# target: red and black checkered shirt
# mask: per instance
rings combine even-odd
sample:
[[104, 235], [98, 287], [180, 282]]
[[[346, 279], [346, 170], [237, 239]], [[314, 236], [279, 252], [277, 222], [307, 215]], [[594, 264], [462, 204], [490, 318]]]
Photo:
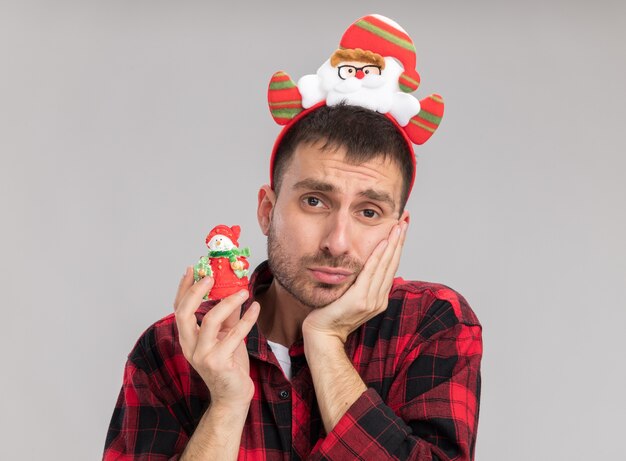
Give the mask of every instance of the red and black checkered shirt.
[[[346, 352], [368, 388], [348, 410], [329, 434], [325, 432], [317, 403], [312, 379], [301, 339], [289, 348], [292, 364], [292, 381], [287, 379], [264, 337], [255, 326], [247, 337], [251, 376], [255, 384], [255, 391], [241, 439], [239, 459], [260, 460], [291, 460], [312, 459], [347, 460], [362, 459], [379, 461], [389, 459], [432, 460], [469, 460], [474, 458], [480, 393], [481, 327], [475, 315], [462, 296], [445, 286], [395, 278], [387, 310], [367, 322], [350, 335], [346, 344]], [[122, 386], [106, 439], [104, 459], [177, 460], [209, 404], [210, 398], [206, 385], [184, 357], [179, 344], [176, 323], [172, 314], [146, 329], [129, 355]], [[251, 289], [255, 293], [266, 289], [273, 277], [264, 262], [251, 278]], [[199, 320], [213, 304], [205, 302], [196, 313]]]

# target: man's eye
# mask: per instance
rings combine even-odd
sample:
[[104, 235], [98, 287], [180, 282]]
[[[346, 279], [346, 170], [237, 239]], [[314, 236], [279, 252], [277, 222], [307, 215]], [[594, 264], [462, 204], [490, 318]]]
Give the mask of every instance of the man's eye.
[[378, 213], [375, 211], [370, 209], [366, 209], [362, 211], [364, 217], [369, 218], [374, 218], [378, 216]]
[[320, 206], [321, 202], [318, 198], [314, 197], [308, 197], [305, 199], [308, 206], [315, 207]]

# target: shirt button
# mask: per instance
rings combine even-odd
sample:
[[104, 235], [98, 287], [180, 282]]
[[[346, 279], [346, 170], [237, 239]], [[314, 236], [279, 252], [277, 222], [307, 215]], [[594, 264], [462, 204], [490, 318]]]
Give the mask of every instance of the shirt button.
[[288, 398], [290, 394], [289, 393], [287, 390], [281, 390], [279, 394], [280, 398], [283, 399], [283, 400]]

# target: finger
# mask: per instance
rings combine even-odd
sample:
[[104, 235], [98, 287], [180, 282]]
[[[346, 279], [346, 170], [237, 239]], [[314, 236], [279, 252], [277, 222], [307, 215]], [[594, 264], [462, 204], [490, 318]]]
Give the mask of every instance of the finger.
[[[395, 256], [399, 245], [402, 233], [402, 226], [399, 224], [392, 227], [389, 236], [389, 244], [379, 261], [376, 272], [373, 274], [368, 287], [367, 298], [372, 306], [380, 307], [384, 303], [384, 299], [387, 295], [393, 281], [393, 274], [395, 274], [395, 269], [391, 268]], [[391, 279], [389, 276], [391, 272]]]
[[380, 264], [380, 268], [385, 269], [381, 272], [386, 273], [388, 268], [392, 261], [397, 251], [402, 235], [402, 223], [401, 223], [393, 227], [388, 237], [389, 241], [389, 244], [386, 251], [381, 258]]
[[[241, 313], [241, 309], [234, 309], [227, 318], [223, 321], [222, 325], [223, 329], [227, 330], [233, 327], [240, 319]], [[241, 303], [245, 302], [245, 298], [243, 302]]]
[[397, 249], [401, 237], [402, 229], [401, 225], [395, 225], [391, 230], [388, 239], [389, 243], [385, 251], [381, 257], [377, 265], [376, 270], [372, 277], [370, 285], [370, 293], [377, 293], [381, 285], [387, 276], [389, 267], [391, 264]]
[[390, 260], [393, 255], [397, 241], [397, 235], [398, 225], [394, 225], [391, 230], [387, 239], [380, 242], [367, 260], [359, 277], [355, 283], [356, 286], [358, 283], [361, 288], [367, 290], [368, 294], [372, 292], [374, 288], [378, 289], [378, 284], [374, 287], [374, 283], [379, 284], [381, 279], [380, 275], [385, 273]]
[[196, 347], [198, 328], [195, 312], [202, 301], [203, 296], [210, 291], [213, 285], [214, 281], [212, 277], [205, 277], [186, 291], [175, 313], [175, 317], [179, 332], [179, 340], [185, 354], [193, 352]]
[[383, 293], [382, 294], [386, 297], [390, 291], [393, 281], [398, 269], [406, 237], [408, 227], [408, 223], [404, 222], [405, 223], [401, 223], [401, 230], [398, 242], [395, 249], [394, 253], [386, 272], [381, 289]]
[[401, 223], [401, 229], [398, 242], [395, 249], [393, 257], [388, 267], [388, 274], [393, 278], [398, 269], [402, 253], [406, 239], [407, 232], [408, 228], [408, 223]]
[[191, 266], [187, 266], [184, 273], [180, 280], [178, 288], [173, 305], [175, 311], [176, 310], [182, 298], [187, 291], [193, 284], [193, 271]]
[[232, 315], [237, 315], [238, 320], [242, 303], [246, 300], [249, 294], [246, 290], [242, 290], [225, 298], [208, 312], [204, 317], [200, 328], [197, 347], [203, 350], [210, 348], [217, 342], [217, 336], [220, 331], [225, 329], [224, 322]]
[[[241, 313], [241, 309], [235, 309], [223, 320], [222, 325], [223, 329], [229, 329], [233, 327], [240, 319]], [[238, 301], [237, 305], [241, 307], [242, 304], [247, 300], [249, 296], [249, 292], [247, 290], [243, 290], [239, 294], [241, 295], [241, 299]], [[238, 293], [233, 294], [237, 295]]]
[[260, 307], [259, 303], [255, 301], [248, 308], [242, 317], [220, 342], [218, 347], [221, 353], [225, 355], [232, 355], [249, 333], [256, 322], [260, 311]]
[[384, 252], [388, 245], [388, 241], [385, 239], [380, 242], [374, 249], [366, 261], [353, 286], [356, 289], [365, 288], [369, 285], [378, 265], [379, 262], [384, 253]]

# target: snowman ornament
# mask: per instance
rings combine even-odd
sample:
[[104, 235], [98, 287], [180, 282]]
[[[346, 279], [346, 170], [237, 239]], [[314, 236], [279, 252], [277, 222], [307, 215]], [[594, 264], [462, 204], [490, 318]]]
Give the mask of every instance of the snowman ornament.
[[199, 261], [194, 267], [194, 278], [196, 282], [207, 276], [214, 277], [214, 284], [211, 290], [204, 299], [219, 300], [248, 287], [249, 264], [246, 258], [250, 256], [249, 248], [239, 248], [238, 239], [241, 231], [240, 226], [234, 226], [218, 225], [212, 229], [206, 237], [205, 242], [209, 250], [207, 255], [201, 257]]

